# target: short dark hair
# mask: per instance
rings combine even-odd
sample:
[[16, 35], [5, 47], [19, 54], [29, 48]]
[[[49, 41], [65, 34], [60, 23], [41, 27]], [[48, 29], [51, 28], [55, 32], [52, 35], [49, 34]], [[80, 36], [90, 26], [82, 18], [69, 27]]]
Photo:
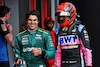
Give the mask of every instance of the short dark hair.
[[40, 20], [40, 12], [37, 10], [33, 10], [29, 11], [26, 15], [25, 20], [28, 21], [29, 16], [32, 15], [36, 15], [38, 19], [39, 22]]
[[6, 6], [0, 6], [0, 17], [4, 17], [5, 15], [6, 14], [10, 12], [10, 8], [9, 8]]

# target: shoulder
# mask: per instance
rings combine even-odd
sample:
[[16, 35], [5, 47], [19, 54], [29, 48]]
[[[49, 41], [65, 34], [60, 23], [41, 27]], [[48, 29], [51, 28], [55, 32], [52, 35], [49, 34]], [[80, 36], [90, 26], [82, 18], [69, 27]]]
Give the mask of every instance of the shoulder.
[[55, 35], [55, 31], [53, 30], [52, 31]]
[[44, 34], [49, 34], [49, 31], [39, 28], [38, 27], [38, 31]]
[[57, 36], [59, 32], [59, 30], [60, 28], [56, 28], [55, 32], [56, 34]]
[[77, 27], [79, 32], [81, 33], [85, 26], [82, 24], [80, 20], [78, 20], [73, 24], [75, 24], [74, 27]]
[[54, 32], [55, 32], [55, 30], [51, 30]]
[[81, 32], [85, 26], [81, 24], [79, 24], [78, 26], [78, 30], [81, 34]]
[[24, 31], [23, 31], [17, 34], [17, 37], [21, 35], [22, 35], [28, 31], [26, 30]]
[[0, 28], [2, 24], [3, 26], [4, 24], [2, 20], [0, 20]]
[[4, 27], [4, 24], [2, 20], [0, 20], [0, 29], [3, 25]]

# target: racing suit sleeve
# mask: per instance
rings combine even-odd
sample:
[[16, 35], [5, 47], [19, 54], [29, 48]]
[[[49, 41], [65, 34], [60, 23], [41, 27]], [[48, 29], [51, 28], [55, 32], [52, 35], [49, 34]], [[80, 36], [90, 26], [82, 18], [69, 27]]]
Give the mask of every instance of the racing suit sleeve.
[[0, 24], [0, 32], [3, 37], [7, 34], [9, 33], [9, 31], [7, 27], [6, 28], [6, 24]]
[[49, 32], [47, 30], [47, 34], [43, 34], [44, 40], [45, 45], [46, 49], [41, 49], [42, 51], [42, 56], [46, 59], [53, 59], [55, 55], [55, 50], [52, 39], [51, 40], [51, 36]]
[[[81, 40], [81, 52], [83, 53], [85, 62], [85, 66], [91, 66], [92, 67], [92, 50], [90, 48], [90, 42], [88, 33], [85, 27], [80, 31], [79, 29]], [[80, 28], [82, 28], [81, 25]]]
[[19, 37], [16, 37], [15, 46], [15, 50], [14, 53], [16, 62], [18, 58], [22, 59], [20, 55], [21, 54], [20, 49], [20, 44], [18, 38]]
[[61, 46], [59, 42], [58, 37], [59, 28], [55, 30], [56, 33], [55, 36], [56, 41], [55, 39], [56, 43], [55, 41], [56, 45], [55, 43], [56, 47], [55, 58], [55, 66], [57, 67], [61, 67], [61, 55], [62, 57], [61, 50]]
[[55, 66], [60, 67], [61, 65], [61, 48], [60, 44], [58, 44], [57, 49], [55, 55]]

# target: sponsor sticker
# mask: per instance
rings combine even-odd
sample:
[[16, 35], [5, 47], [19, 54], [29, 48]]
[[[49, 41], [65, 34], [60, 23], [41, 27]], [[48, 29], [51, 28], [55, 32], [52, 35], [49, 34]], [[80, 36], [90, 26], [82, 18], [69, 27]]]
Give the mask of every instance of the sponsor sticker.
[[63, 49], [69, 49], [78, 48], [78, 45], [72, 45], [70, 46], [66, 46], [60, 47]]
[[6, 28], [5, 24], [1, 24], [2, 29], [3, 31], [7, 31], [7, 26]]
[[24, 45], [28, 44], [28, 40], [29, 42], [28, 37], [29, 36], [25, 35], [23, 36], [22, 37], [22, 45]]
[[43, 67], [43, 65], [39, 65], [39, 67]]
[[76, 40], [74, 35], [70, 36], [72, 35], [68, 36], [61, 36], [60, 35], [59, 40], [61, 44], [62, 45], [72, 43], [76, 43]]
[[62, 61], [62, 63], [77, 63], [77, 61]]
[[35, 39], [39, 39], [42, 40], [42, 35], [36, 34], [36, 35]]

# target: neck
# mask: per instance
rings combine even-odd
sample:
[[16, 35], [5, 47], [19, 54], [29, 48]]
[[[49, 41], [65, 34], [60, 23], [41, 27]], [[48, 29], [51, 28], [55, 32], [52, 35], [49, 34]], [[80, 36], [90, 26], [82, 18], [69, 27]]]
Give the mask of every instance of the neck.
[[34, 30], [27, 29], [29, 30], [27, 31], [34, 32]]
[[34, 31], [35, 31], [39, 28], [37, 27], [34, 29], [27, 28], [29, 29], [27, 30]]
[[6, 21], [4, 17], [2, 18], [0, 18], [3, 22], [7, 22]]

